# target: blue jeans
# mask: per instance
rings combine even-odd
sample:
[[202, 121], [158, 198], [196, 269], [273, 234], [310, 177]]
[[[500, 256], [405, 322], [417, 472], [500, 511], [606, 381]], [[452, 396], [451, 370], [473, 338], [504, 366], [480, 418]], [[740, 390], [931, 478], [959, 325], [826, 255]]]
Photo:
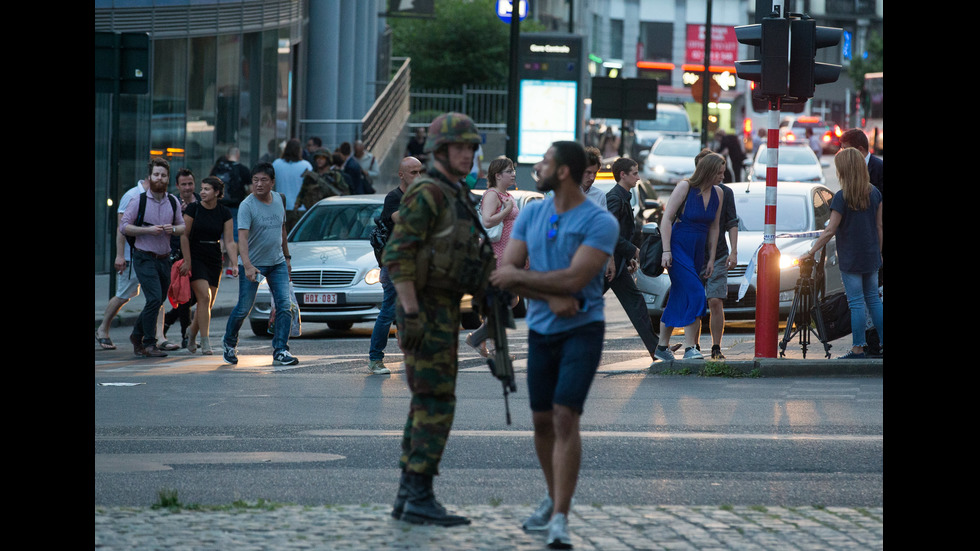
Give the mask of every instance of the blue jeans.
[[[290, 303], [289, 296], [289, 273], [286, 263], [284, 262], [276, 265], [266, 266], [255, 266], [266, 279], [273, 297], [276, 310], [274, 334], [272, 342], [273, 348], [273, 354], [289, 349], [288, 341], [291, 325]], [[245, 268], [239, 264], [239, 297], [236, 305], [229, 316], [223, 341], [223, 345], [233, 348], [237, 346], [240, 328], [252, 309], [258, 287], [258, 283], [249, 280], [245, 275]]]
[[384, 356], [384, 351], [388, 343], [390, 328], [394, 320], [397, 294], [394, 284], [390, 280], [387, 267], [382, 267], [379, 278], [384, 292], [383, 299], [378, 316], [372, 334], [369, 353], [369, 360], [382, 360]]
[[842, 272], [841, 275], [850, 310], [852, 334], [852, 347], [867, 346], [865, 330], [868, 312], [878, 333], [880, 343], [883, 348], [883, 305], [878, 293], [878, 273], [874, 272], [863, 274]]

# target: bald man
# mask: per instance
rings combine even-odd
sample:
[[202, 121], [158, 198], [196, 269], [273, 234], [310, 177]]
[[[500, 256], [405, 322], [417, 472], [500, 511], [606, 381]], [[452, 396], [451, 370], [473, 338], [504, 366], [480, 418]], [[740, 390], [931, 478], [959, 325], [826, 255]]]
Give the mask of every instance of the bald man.
[[[387, 267], [381, 265], [380, 281], [384, 292], [382, 305], [373, 330], [369, 353], [369, 369], [372, 374], [389, 374], [390, 370], [383, 365], [384, 350], [387, 345], [391, 325], [394, 319], [397, 294], [394, 286], [389, 278]], [[394, 226], [402, 197], [410, 184], [419, 176], [424, 173], [424, 166], [417, 158], [409, 156], [404, 158], [400, 163], [398, 172], [399, 186], [387, 194], [381, 215], [382, 222], [389, 234]]]

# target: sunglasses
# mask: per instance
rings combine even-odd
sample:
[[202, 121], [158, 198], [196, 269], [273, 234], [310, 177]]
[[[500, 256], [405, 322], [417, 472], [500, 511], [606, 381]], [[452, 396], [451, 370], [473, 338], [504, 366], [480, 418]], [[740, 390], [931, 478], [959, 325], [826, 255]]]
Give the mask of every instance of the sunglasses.
[[552, 225], [547, 234], [547, 237], [550, 241], [556, 237], [558, 229], [558, 224], [559, 218], [557, 214], [552, 214], [548, 222]]

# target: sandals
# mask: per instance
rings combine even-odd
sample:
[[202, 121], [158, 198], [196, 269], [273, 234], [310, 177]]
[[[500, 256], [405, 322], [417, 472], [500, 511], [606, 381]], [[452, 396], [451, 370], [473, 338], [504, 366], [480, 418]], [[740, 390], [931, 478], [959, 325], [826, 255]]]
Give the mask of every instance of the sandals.
[[483, 358], [489, 358], [490, 353], [486, 346], [486, 341], [484, 341], [478, 346], [472, 343], [470, 339], [474, 333], [470, 333], [465, 339], [466, 344], [477, 351]]
[[99, 337], [96, 331], [95, 337], [97, 341], [103, 350], [115, 350], [116, 346], [114, 345], [109, 337]]
[[180, 346], [175, 343], [171, 343], [165, 340], [157, 346], [159, 350], [168, 351], [174, 351], [180, 349]]

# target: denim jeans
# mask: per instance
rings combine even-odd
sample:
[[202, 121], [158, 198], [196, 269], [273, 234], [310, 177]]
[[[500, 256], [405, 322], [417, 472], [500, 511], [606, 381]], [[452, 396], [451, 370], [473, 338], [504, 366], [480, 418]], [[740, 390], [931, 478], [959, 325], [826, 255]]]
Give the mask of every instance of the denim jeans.
[[132, 264], [133, 270], [143, 290], [145, 299], [145, 305], [136, 320], [132, 334], [137, 338], [141, 340], [144, 347], [154, 346], [157, 341], [156, 329], [159, 312], [170, 286], [170, 276], [171, 268], [169, 259], [160, 259], [148, 253], [134, 250], [132, 256]]
[[388, 343], [390, 328], [394, 320], [397, 294], [394, 284], [390, 280], [387, 267], [382, 267], [379, 278], [384, 292], [383, 299], [378, 316], [372, 334], [369, 353], [369, 360], [382, 360], [384, 356], [384, 351]]
[[[266, 266], [256, 266], [259, 272], [265, 277], [274, 301], [276, 312], [274, 333], [272, 342], [273, 348], [273, 354], [288, 349], [288, 341], [291, 325], [289, 286], [289, 273], [286, 263], [284, 262], [276, 265]], [[258, 287], [258, 283], [249, 280], [245, 275], [245, 268], [239, 264], [239, 297], [236, 305], [230, 314], [223, 339], [223, 344], [231, 348], [237, 347], [240, 328], [252, 309]]]
[[854, 273], [847, 273], [842, 271], [841, 275], [850, 310], [852, 334], [852, 347], [867, 346], [865, 326], [869, 312], [873, 324], [877, 330], [881, 346], [883, 347], [883, 307], [881, 299], [878, 294], [878, 272], [873, 272], [864, 274]]

